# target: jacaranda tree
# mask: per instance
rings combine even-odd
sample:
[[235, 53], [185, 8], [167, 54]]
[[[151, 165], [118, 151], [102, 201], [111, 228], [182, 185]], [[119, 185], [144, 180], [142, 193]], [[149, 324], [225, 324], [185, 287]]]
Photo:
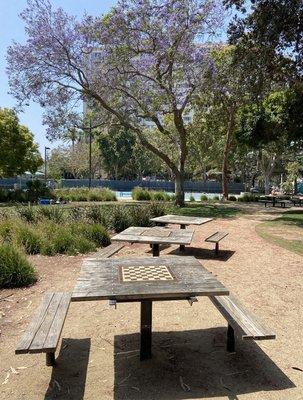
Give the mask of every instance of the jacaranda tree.
[[[48, 136], [56, 137], [56, 132], [52, 127], [62, 116], [73, 115], [79, 108], [79, 102], [86, 101], [109, 117], [136, 134], [142, 145], [162, 159], [172, 171], [175, 177], [176, 202], [180, 205], [184, 205], [184, 174], [188, 148], [188, 131], [183, 115], [190, 108], [197, 90], [203, 87], [205, 74], [212, 68], [208, 42], [223, 19], [219, 0], [121, 0], [106, 16], [95, 18], [87, 16], [80, 22], [64, 12], [61, 8], [54, 10], [48, 0], [28, 0], [28, 6], [21, 15], [25, 25], [27, 40], [25, 44], [15, 43], [8, 49], [8, 71], [11, 90], [21, 105], [32, 99], [45, 108], [45, 118], [49, 126]], [[157, 144], [160, 135], [175, 144], [177, 157], [173, 157]], [[152, 121], [157, 129], [155, 138], [146, 132], [144, 121]], [[165, 116], [170, 116], [173, 120], [173, 129], [168, 129], [165, 123]]]

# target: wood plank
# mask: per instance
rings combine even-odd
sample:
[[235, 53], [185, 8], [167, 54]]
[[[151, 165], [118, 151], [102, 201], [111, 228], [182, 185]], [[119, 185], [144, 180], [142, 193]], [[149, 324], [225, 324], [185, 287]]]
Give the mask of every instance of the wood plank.
[[[149, 257], [123, 258], [91, 260], [84, 260], [79, 277], [76, 283], [72, 296], [72, 301], [95, 300], [101, 299], [108, 300], [130, 300], [152, 298], [152, 299], [171, 298], [182, 298], [194, 296], [225, 295], [229, 293], [226, 287], [220, 282], [193, 257], [180, 257], [169, 256], [165, 257], [157, 257], [153, 258]], [[163, 281], [121, 282], [120, 275], [121, 268], [125, 266], [145, 266], [150, 269], [153, 266], [162, 265], [167, 266], [170, 270], [174, 278], [173, 280]]]
[[46, 339], [43, 345], [43, 352], [55, 351], [57, 347], [58, 343], [68, 311], [71, 299], [71, 293], [63, 293], [61, 298], [60, 303], [53, 321]]
[[276, 335], [262, 324], [248, 311], [244, 307], [234, 296], [229, 295], [229, 296], [210, 297], [211, 300], [216, 307], [233, 328], [241, 333], [243, 339], [265, 340], [266, 339], [275, 339]]
[[61, 300], [63, 293], [54, 293], [52, 300], [49, 305], [44, 316], [43, 321], [41, 325], [37, 331], [29, 349], [29, 353], [34, 353], [39, 352], [43, 349], [44, 343], [47, 337], [49, 332], [55, 316]]
[[101, 249], [97, 252], [95, 253], [93, 258], [108, 258], [115, 254], [119, 251], [124, 247], [124, 244], [120, 243], [116, 242], [118, 243], [113, 243], [108, 246]]
[[30, 346], [37, 330], [38, 330], [42, 323], [47, 309], [53, 297], [54, 293], [47, 293], [44, 297], [32, 320], [31, 321], [19, 343], [15, 351], [16, 354], [20, 354], [27, 353]]
[[228, 235], [229, 234], [225, 232], [221, 232], [219, 231], [206, 238], [205, 241], [208, 242], [216, 243], [218, 242]]

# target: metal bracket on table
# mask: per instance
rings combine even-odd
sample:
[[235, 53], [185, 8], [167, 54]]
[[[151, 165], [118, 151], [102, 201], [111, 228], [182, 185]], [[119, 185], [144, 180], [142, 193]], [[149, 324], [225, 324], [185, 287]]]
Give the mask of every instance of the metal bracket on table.
[[190, 305], [191, 306], [192, 306], [194, 302], [198, 302], [198, 300], [195, 296], [191, 296], [193, 297], [190, 297], [187, 299]]
[[111, 308], [115, 307], [113, 308], [117, 309], [117, 301], [115, 300], [109, 300], [109, 305]]

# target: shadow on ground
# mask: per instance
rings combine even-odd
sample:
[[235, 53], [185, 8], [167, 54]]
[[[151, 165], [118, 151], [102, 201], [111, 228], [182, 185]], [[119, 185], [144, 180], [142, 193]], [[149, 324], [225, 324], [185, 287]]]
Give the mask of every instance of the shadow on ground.
[[169, 255], [193, 256], [198, 259], [214, 259], [220, 261], [228, 261], [228, 259], [232, 257], [235, 253], [235, 251], [227, 250], [219, 250], [219, 254], [216, 254], [214, 250], [213, 250], [189, 246], [191, 247], [186, 247], [185, 251], [181, 253], [179, 249], [175, 249], [170, 252]]
[[276, 391], [296, 387], [293, 383], [263, 351], [253, 342], [239, 342], [236, 354], [228, 354], [225, 350], [225, 336], [226, 328], [219, 328], [178, 332], [157, 332], [153, 334], [153, 359], [143, 362], [139, 362], [139, 334], [133, 334], [115, 336], [115, 375], [114, 396], [115, 400], [129, 399], [134, 400], [179, 400], [226, 396], [230, 400], [236, 400], [238, 395], [266, 391]]
[[87, 371], [91, 342], [89, 338], [83, 339], [62, 339], [62, 342], [60, 352], [57, 358], [57, 365], [52, 370], [51, 380], [50, 381], [49, 386], [44, 398], [45, 400], [64, 399], [83, 400], [84, 395]]

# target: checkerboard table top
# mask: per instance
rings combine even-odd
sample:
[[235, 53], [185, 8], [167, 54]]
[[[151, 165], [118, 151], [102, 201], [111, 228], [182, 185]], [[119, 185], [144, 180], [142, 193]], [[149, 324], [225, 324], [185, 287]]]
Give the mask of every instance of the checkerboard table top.
[[164, 257], [147, 257], [125, 258], [99, 259], [87, 259], [83, 262], [80, 274], [75, 286], [72, 296], [72, 301], [95, 300], [102, 300], [111, 299], [119, 301], [139, 301], [145, 299], [159, 300], [182, 299], [194, 296], [204, 296], [227, 295], [229, 294], [228, 290], [208, 271], [204, 268], [196, 258], [190, 256], [186, 257], [170, 256]]
[[151, 218], [151, 221], [168, 224], [191, 225], [200, 225], [204, 224], [213, 220], [213, 218], [196, 217], [190, 216], [170, 215], [162, 215], [164, 216], [154, 217], [156, 218]]
[[119, 241], [135, 243], [162, 244], [171, 244], [190, 245], [194, 232], [191, 230], [169, 229], [161, 227], [130, 227], [116, 235], [111, 238], [112, 241]]

